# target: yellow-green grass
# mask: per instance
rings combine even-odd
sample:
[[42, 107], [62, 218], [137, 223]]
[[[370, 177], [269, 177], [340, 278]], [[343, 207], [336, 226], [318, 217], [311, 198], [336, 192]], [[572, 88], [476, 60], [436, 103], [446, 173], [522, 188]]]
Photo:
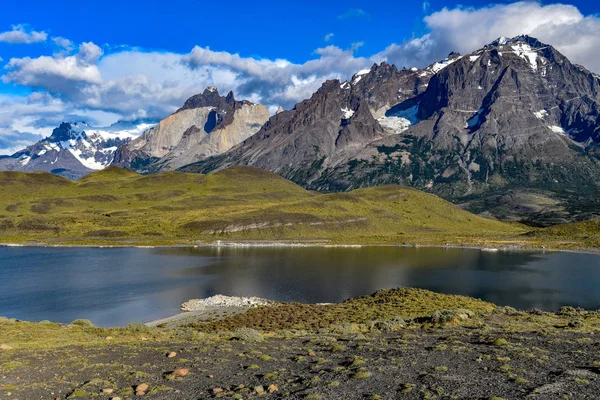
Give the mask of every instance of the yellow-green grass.
[[596, 248], [600, 247], [600, 220], [590, 220], [575, 223], [563, 224], [532, 231], [527, 234], [530, 238], [541, 242], [559, 243], [561, 248]]
[[148, 329], [141, 330], [128, 327], [122, 328], [102, 328], [91, 326], [83, 326], [71, 324], [62, 324], [47, 322], [36, 322], [18, 321], [0, 317], [0, 343], [8, 345], [16, 349], [21, 348], [29, 349], [58, 347], [70, 345], [107, 345], [117, 343], [135, 343], [148, 340], [161, 340], [165, 335], [155, 330]]
[[478, 244], [517, 238], [528, 230], [520, 226], [481, 218], [465, 211], [433, 195], [409, 188], [391, 185], [356, 190], [348, 193], [322, 194], [308, 191], [272, 173], [254, 168], [237, 167], [208, 175], [169, 172], [145, 176], [117, 168], [111, 168], [91, 174], [78, 181], [71, 181], [45, 173], [0, 172], [0, 242], [72, 244], [188, 244], [212, 242], [216, 240], [279, 240], [358, 244], [389, 244], [406, 242], [428, 244], [436, 244], [451, 241], [455, 244]]
[[193, 326], [205, 331], [233, 330], [242, 327], [248, 327], [269, 332], [285, 329], [302, 329], [309, 330], [347, 324], [365, 324], [371, 321], [386, 321], [397, 317], [410, 319], [428, 317], [435, 311], [439, 310], [460, 309], [468, 309], [474, 312], [486, 314], [490, 313], [496, 306], [490, 303], [466, 296], [450, 295], [441, 294], [422, 289], [408, 288], [381, 290], [372, 295], [354, 298], [340, 303], [330, 304], [316, 304], [284, 303], [271, 307], [260, 307], [222, 320], [197, 324]]

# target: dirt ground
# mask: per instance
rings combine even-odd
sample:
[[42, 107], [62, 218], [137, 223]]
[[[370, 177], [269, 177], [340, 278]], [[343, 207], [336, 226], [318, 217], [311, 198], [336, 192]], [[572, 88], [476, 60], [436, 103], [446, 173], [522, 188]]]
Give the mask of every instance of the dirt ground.
[[[542, 332], [510, 333], [488, 327], [454, 326], [442, 328], [413, 328], [391, 333], [359, 334], [308, 334], [304, 336], [269, 338], [258, 342], [200, 336], [193, 340], [170, 343], [147, 341], [140, 344], [109, 344], [98, 346], [76, 346], [45, 350], [17, 350], [0, 352], [0, 399], [57, 399], [74, 398], [125, 399], [142, 398], [163, 399], [258, 398], [321, 399], [556, 399], [595, 399], [600, 391], [600, 340], [593, 335], [568, 331], [547, 335]], [[149, 385], [143, 395], [136, 396], [135, 391], [139, 384]], [[188, 369], [184, 377], [173, 376], [174, 370]], [[177, 352], [171, 359], [166, 355]]]

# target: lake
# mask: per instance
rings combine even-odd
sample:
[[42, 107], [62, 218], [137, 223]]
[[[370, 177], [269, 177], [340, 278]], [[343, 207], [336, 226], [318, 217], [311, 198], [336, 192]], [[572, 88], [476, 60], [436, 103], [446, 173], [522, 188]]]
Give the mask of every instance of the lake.
[[563, 305], [581, 306], [590, 309], [600, 309], [600, 256], [576, 253], [508, 251], [488, 252], [473, 249], [378, 247], [344, 248], [295, 247], [195, 248], [78, 248], [0, 247], [0, 315], [24, 320], [69, 322], [78, 318], [86, 318], [100, 326], [121, 326], [134, 321], [145, 322], [179, 313], [180, 304], [192, 298], [202, 298], [218, 294], [262, 297], [275, 300], [313, 303], [320, 302], [337, 302], [351, 297], [370, 294], [381, 288], [402, 287], [419, 287], [443, 293], [468, 295], [503, 305], [524, 309], [556, 310]]

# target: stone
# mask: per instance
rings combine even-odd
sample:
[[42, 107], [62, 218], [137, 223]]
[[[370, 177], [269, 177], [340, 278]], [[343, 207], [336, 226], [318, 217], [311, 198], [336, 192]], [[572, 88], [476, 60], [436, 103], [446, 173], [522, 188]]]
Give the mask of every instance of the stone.
[[101, 391], [105, 394], [112, 394], [114, 391], [114, 389], [110, 388], [105, 388]]
[[213, 388], [212, 390], [214, 394], [222, 393], [224, 390], [222, 388], [218, 387], [219, 388]]
[[268, 387], [268, 390], [267, 388], [268, 393], [274, 393], [278, 391], [278, 387], [276, 385], [272, 384]]
[[262, 388], [264, 387], [259, 385], [254, 388], [254, 391], [259, 395], [264, 394], [265, 392], [264, 388]]
[[168, 358], [173, 358], [177, 356], [177, 353], [173, 351], [171, 353], [170, 351], [167, 355]]
[[178, 377], [182, 377], [186, 376], [189, 372], [189, 369], [185, 368], [181, 368], [179, 369], [175, 369], [177, 370], [173, 371], [172, 375]]
[[119, 397], [112, 397], [111, 400], [123, 400]]
[[6, 344], [1, 344], [0, 347], [0, 351], [7, 351], [15, 349], [11, 346]]
[[148, 390], [149, 386], [148, 384], [144, 383], [142, 383], [136, 387], [136, 392], [146, 392]]

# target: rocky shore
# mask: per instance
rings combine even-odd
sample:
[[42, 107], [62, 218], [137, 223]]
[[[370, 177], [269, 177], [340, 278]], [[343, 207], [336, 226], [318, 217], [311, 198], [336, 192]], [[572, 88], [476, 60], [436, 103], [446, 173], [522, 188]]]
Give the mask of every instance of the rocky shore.
[[275, 302], [269, 300], [256, 297], [240, 297], [220, 295], [216, 295], [211, 297], [203, 299], [192, 299], [182, 304], [181, 311], [188, 312], [202, 311], [209, 307], [249, 307], [268, 306], [274, 304]]

